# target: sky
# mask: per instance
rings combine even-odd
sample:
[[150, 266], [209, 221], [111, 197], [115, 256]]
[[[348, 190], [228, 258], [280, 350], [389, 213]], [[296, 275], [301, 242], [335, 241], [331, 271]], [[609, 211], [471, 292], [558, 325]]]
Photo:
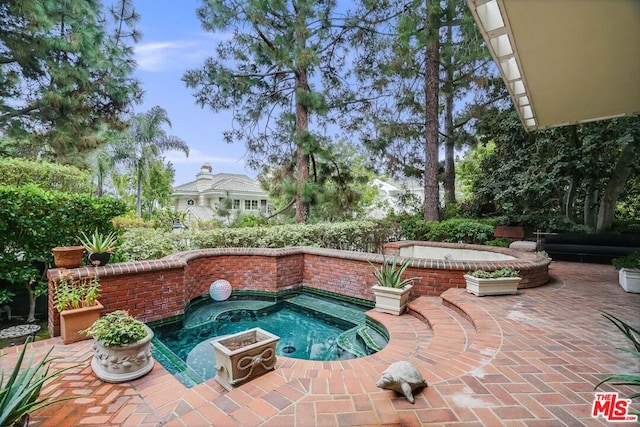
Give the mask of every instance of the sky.
[[187, 157], [182, 153], [165, 153], [166, 159], [172, 162], [176, 172], [174, 186], [194, 180], [203, 163], [208, 162], [212, 167], [214, 172], [238, 173], [256, 177], [256, 172], [246, 168], [245, 156], [246, 152], [243, 142], [228, 144], [223, 141], [222, 132], [230, 128], [231, 113], [215, 113], [207, 107], [202, 108], [196, 104], [194, 98], [181, 79], [185, 71], [201, 67], [207, 57], [213, 56], [216, 43], [226, 35], [204, 32], [196, 15], [196, 9], [202, 4], [202, 0], [134, 0], [134, 5], [141, 18], [137, 27], [142, 33], [142, 40], [136, 46], [136, 58], [138, 65], [136, 76], [140, 80], [145, 93], [142, 104], [135, 106], [136, 113], [145, 112], [158, 105], [167, 111], [172, 127], [165, 129], [168, 135], [179, 137], [189, 145], [191, 154]]

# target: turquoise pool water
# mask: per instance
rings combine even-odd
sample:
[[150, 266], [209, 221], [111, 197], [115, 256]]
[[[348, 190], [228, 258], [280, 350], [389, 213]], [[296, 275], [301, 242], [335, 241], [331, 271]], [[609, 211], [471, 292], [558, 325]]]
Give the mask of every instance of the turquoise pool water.
[[370, 308], [308, 293], [300, 293], [280, 299], [255, 299], [235, 298], [222, 302], [209, 301], [198, 305], [189, 311], [183, 322], [154, 327], [154, 357], [186, 385], [190, 386], [215, 376], [215, 357], [211, 339], [257, 327], [264, 329], [280, 337], [276, 350], [276, 355], [309, 360], [341, 360], [364, 356], [374, 353], [386, 345], [387, 339], [380, 327], [368, 322], [364, 313]]

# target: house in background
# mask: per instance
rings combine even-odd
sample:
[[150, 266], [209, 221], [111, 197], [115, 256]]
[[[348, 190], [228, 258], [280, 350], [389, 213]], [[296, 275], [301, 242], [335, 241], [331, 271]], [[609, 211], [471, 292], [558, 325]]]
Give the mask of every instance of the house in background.
[[213, 174], [211, 165], [205, 163], [196, 176], [196, 180], [175, 187], [174, 192], [170, 197], [174, 208], [179, 211], [184, 211], [188, 214], [185, 221], [223, 219], [218, 213], [219, 208], [226, 198], [230, 200], [231, 214], [235, 216], [241, 214], [265, 214], [269, 212], [271, 207], [267, 199], [267, 194], [256, 180], [252, 179], [245, 175], [222, 173]]
[[378, 193], [371, 209], [367, 215], [369, 218], [378, 219], [384, 218], [392, 211], [397, 214], [405, 213], [409, 213], [421, 207], [424, 199], [424, 189], [420, 180], [409, 178], [398, 179], [390, 178], [384, 180], [377, 178], [372, 181], [372, 186], [378, 189]]

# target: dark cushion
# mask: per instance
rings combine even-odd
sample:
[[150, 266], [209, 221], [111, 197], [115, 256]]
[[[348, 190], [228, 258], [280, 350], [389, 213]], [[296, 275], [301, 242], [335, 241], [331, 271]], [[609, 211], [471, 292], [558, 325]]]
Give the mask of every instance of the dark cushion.
[[557, 234], [545, 235], [545, 247], [548, 248], [556, 244], [561, 245], [587, 245], [620, 247], [635, 248], [640, 251], [640, 234], [596, 233], [561, 233]]

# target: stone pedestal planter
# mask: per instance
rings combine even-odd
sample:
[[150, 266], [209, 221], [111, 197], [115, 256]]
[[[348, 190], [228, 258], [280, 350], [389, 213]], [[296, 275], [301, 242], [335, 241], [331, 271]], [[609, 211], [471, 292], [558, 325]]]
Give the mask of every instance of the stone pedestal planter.
[[133, 343], [121, 346], [105, 346], [98, 341], [94, 339], [94, 355], [91, 362], [91, 366], [94, 373], [98, 378], [106, 382], [113, 383], [117, 383], [129, 381], [142, 377], [152, 370], [154, 363], [151, 353], [151, 341], [155, 333], [147, 326], [143, 325], [148, 334], [145, 338]]
[[520, 277], [493, 278], [489, 279], [478, 278], [465, 273], [464, 277], [466, 281], [466, 286], [467, 292], [471, 293], [477, 296], [498, 295], [507, 295], [511, 294], [516, 295], [518, 286], [521, 280]]
[[255, 328], [216, 339], [210, 342], [213, 345], [216, 359], [216, 381], [229, 391], [275, 368], [276, 361], [275, 348], [280, 338], [260, 328]]
[[640, 269], [633, 269], [623, 268], [619, 270], [619, 283], [622, 288], [627, 292], [634, 293], [640, 293]]
[[64, 310], [60, 312], [61, 334], [64, 344], [68, 344], [88, 339], [91, 337], [80, 333], [79, 331], [89, 328], [100, 316], [103, 305], [96, 301], [95, 306], [68, 310]]
[[406, 310], [412, 285], [406, 285], [402, 288], [385, 287], [377, 285], [372, 287], [376, 300], [376, 304], [375, 308], [377, 311], [396, 315], [401, 315]]

